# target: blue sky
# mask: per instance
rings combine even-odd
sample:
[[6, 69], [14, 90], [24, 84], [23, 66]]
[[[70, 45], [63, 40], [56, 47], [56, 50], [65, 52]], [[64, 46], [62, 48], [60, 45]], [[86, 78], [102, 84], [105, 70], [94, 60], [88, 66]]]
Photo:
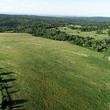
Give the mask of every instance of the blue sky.
[[43, 15], [54, 15], [63, 16], [61, 15], [68, 16], [110, 16], [110, 0], [0, 0], [0, 13], [3, 14], [22, 14]]

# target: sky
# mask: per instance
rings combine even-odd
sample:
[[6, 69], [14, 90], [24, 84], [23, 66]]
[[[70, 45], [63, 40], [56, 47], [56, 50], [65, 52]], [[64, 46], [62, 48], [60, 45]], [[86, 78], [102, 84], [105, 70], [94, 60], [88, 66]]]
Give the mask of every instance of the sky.
[[0, 0], [0, 14], [18, 14], [35, 15], [39, 15], [56, 16], [103, 16], [110, 17], [110, 0]]

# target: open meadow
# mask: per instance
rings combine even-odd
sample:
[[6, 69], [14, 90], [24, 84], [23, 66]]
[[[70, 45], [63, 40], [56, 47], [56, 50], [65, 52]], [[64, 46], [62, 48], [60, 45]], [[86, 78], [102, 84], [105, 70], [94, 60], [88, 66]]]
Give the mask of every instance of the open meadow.
[[104, 32], [101, 34], [97, 34], [97, 32], [96, 31], [84, 32], [77, 29], [73, 29], [66, 27], [59, 27], [59, 30], [63, 32], [65, 32], [70, 35], [76, 35], [84, 37], [91, 37], [97, 40], [98, 38], [98, 40], [102, 40], [106, 38], [107, 39], [109, 39], [110, 37], [107, 33], [108, 29], [102, 31]]
[[5, 102], [4, 108], [22, 110], [20, 109], [33, 110], [110, 110], [110, 63], [103, 53], [99, 53], [85, 48], [74, 45], [64, 41], [56, 41], [48, 39], [33, 36], [28, 34], [14, 33], [0, 33], [0, 72], [2, 79], [1, 84], [5, 88], [1, 88], [5, 97], [4, 98], [4, 104]]

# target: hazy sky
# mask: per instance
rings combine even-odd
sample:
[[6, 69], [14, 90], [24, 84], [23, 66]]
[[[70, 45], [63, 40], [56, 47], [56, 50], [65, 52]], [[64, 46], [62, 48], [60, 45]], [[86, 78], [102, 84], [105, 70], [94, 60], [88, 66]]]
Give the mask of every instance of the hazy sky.
[[110, 16], [110, 0], [0, 0], [0, 13], [3, 14], [25, 14], [42, 15], [57, 15], [74, 16]]

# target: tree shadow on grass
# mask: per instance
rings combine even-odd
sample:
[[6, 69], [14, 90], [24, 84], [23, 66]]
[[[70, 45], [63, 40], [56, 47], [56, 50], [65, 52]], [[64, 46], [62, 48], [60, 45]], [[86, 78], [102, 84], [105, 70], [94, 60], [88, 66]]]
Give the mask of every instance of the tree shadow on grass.
[[4, 72], [0, 73], [0, 75], [9, 75], [13, 73], [14, 72]]
[[0, 82], [5, 83], [11, 82], [17, 80], [15, 79], [2, 79], [3, 80]]
[[18, 108], [23, 109], [23, 104], [27, 102], [29, 100], [23, 99], [19, 99], [21, 100], [15, 100], [11, 101], [12, 107], [10, 108]]
[[23, 99], [19, 99], [21, 100], [13, 100], [9, 101], [11, 100], [7, 101], [4, 101], [2, 107], [2, 109], [5, 109], [8, 105], [8, 109], [10, 110], [15, 109], [19, 110], [18, 109], [22, 110], [20, 109], [24, 110], [25, 109], [23, 105], [23, 104], [27, 102], [29, 100]]
[[[9, 90], [15, 87], [12, 86], [9, 86], [9, 83], [12, 82], [14, 83], [16, 80], [15, 78], [10, 78], [9, 74], [10, 75], [14, 72], [1, 72], [0, 75], [0, 85], [2, 96], [2, 102], [0, 103], [1, 105], [1, 109], [3, 110], [7, 108], [10, 110], [14, 109], [21, 110], [25, 110], [25, 108], [23, 108], [23, 104], [27, 102], [29, 100], [24, 99], [14, 100], [11, 99], [11, 95], [20, 91], [15, 90], [11, 91]], [[6, 76], [5, 80], [4, 77], [4, 76]], [[0, 68], [0, 69], [4, 69], [2, 68]]]

